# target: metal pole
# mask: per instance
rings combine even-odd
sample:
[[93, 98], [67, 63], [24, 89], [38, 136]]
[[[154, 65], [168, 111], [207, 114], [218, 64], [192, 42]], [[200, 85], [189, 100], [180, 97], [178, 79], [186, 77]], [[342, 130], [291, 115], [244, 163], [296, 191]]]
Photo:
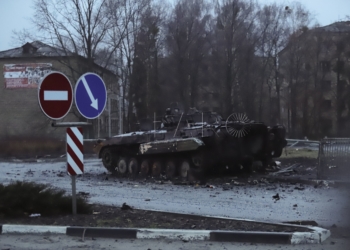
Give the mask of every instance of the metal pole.
[[121, 109], [124, 107], [122, 107], [123, 103], [123, 91], [122, 82], [119, 87], [119, 93], [120, 91], [119, 100], [119, 134], [122, 134], [123, 132], [123, 111], [125, 110]]
[[108, 98], [108, 106], [109, 118], [108, 123], [109, 121], [109, 137], [111, 137], [111, 100], [112, 99]]
[[71, 176], [72, 182], [72, 209], [73, 215], [76, 215], [77, 213], [76, 196], [76, 177], [75, 175], [73, 176], [73, 175]]
[[97, 125], [98, 129], [98, 138], [100, 138], [100, 119], [98, 116], [97, 120], [98, 126]]
[[177, 125], [177, 128], [176, 129], [173, 137], [175, 137], [180, 123], [183, 115], [183, 111], [180, 118], [180, 119]]
[[156, 140], [155, 137], [156, 139], [155, 135], [156, 127], [156, 112], [154, 112], [154, 140]]
[[204, 137], [203, 132], [204, 132], [203, 129], [204, 131], [204, 126], [203, 115], [203, 111], [202, 113], [202, 137]]

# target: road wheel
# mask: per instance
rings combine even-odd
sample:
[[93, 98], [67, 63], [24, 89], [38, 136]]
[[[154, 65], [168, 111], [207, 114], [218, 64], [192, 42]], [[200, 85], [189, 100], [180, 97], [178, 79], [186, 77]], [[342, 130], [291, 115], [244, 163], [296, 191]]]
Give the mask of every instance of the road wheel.
[[243, 172], [249, 174], [253, 173], [253, 159], [248, 158], [246, 159], [242, 162]]
[[159, 177], [162, 171], [162, 165], [160, 161], [158, 160], [157, 160], [153, 162], [152, 167], [152, 176], [155, 177]]
[[203, 153], [196, 153], [196, 154], [192, 156], [192, 162], [195, 167], [199, 168], [203, 167], [204, 161], [204, 157]]
[[117, 157], [113, 152], [111, 148], [106, 148], [102, 150], [101, 156], [103, 164], [106, 169], [114, 174], [117, 172]]
[[146, 176], [149, 174], [150, 170], [150, 165], [148, 160], [144, 160], [141, 162], [140, 169], [140, 174], [145, 177]]
[[190, 164], [188, 160], [184, 160], [184, 162], [183, 160], [180, 166], [180, 170], [179, 172], [181, 177], [185, 179], [188, 177], [188, 172], [190, 169]]
[[128, 168], [127, 159], [125, 157], [121, 157], [118, 162], [118, 170], [119, 174], [123, 176], [126, 175], [127, 171], [128, 173]]
[[171, 160], [167, 162], [166, 167], [166, 175], [167, 179], [171, 179], [170, 180], [174, 177], [175, 177], [176, 173], [176, 166], [175, 161]]
[[129, 162], [128, 168], [129, 172], [132, 176], [137, 176], [139, 172], [139, 166], [138, 162], [136, 158], [131, 158]]

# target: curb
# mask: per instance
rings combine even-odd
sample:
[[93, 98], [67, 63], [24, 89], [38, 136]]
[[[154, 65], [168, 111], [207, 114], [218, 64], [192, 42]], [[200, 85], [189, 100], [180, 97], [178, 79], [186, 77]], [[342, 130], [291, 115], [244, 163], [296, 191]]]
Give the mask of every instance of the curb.
[[224, 242], [268, 243], [273, 244], [317, 244], [321, 243], [331, 235], [330, 231], [319, 227], [305, 227], [310, 229], [312, 232], [295, 232], [291, 233], [281, 232], [280, 233], [274, 232], [237, 231], [207, 230], [192, 230], [170, 229], [158, 229], [114, 228], [91, 227], [51, 226], [16, 225], [15, 225], [0, 225], [0, 234], [12, 234], [16, 233], [21, 234], [64, 234], [68, 236], [75, 236], [82, 237], [83, 241], [85, 237], [95, 237], [121, 239], [165, 239], [189, 241], [192, 240], [198, 240]]

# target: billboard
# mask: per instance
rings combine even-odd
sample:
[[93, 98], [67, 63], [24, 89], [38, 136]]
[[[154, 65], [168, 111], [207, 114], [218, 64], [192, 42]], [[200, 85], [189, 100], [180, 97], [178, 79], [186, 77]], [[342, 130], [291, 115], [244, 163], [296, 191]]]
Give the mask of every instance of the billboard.
[[43, 78], [46, 74], [52, 71], [52, 63], [23, 63], [21, 64], [5, 64], [3, 69], [5, 88], [37, 88], [39, 84]]

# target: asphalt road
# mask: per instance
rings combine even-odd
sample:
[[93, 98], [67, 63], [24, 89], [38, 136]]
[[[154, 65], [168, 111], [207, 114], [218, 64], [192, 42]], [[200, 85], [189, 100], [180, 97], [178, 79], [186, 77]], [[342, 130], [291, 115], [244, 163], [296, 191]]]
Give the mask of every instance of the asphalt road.
[[[338, 227], [349, 227], [350, 196], [348, 190], [336, 188], [305, 186], [303, 190], [295, 189], [296, 185], [278, 184], [266, 184], [262, 183], [258, 185], [234, 186], [225, 192], [222, 187], [207, 188], [191, 186], [180, 186], [167, 183], [163, 184], [150, 183], [140, 180], [132, 181], [127, 179], [116, 178], [107, 174], [99, 159], [85, 159], [85, 174], [77, 179], [77, 192], [86, 192], [90, 194], [89, 198], [90, 202], [118, 206], [125, 202], [136, 208], [216, 216], [277, 222], [299, 220], [314, 220], [322, 227], [329, 227], [335, 224]], [[0, 183], [7, 184], [15, 180], [45, 183], [64, 189], [71, 193], [70, 177], [66, 175], [66, 168], [64, 160], [57, 162], [0, 162]], [[281, 199], [276, 201], [271, 197], [278, 193]]]

